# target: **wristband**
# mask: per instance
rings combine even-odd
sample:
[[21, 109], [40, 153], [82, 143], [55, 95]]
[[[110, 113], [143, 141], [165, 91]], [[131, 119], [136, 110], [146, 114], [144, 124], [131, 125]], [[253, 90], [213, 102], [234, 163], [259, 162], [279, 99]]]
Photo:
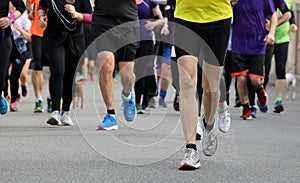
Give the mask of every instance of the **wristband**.
[[12, 25], [16, 20], [16, 16], [13, 14], [11, 14], [8, 16], [7, 17], [9, 20]]

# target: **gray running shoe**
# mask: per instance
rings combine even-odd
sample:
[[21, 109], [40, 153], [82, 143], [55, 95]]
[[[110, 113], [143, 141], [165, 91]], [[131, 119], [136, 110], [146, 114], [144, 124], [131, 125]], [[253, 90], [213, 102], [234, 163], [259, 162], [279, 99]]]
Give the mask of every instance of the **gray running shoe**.
[[219, 116], [219, 122], [218, 120], [219, 130], [224, 133], [225, 133], [229, 131], [231, 124], [231, 120], [230, 113], [227, 111], [223, 112], [218, 112]]
[[164, 99], [160, 97], [159, 98], [159, 103], [158, 101], [159, 105], [160, 106], [164, 108], [167, 108], [167, 105]]
[[149, 101], [149, 108], [156, 108], [156, 102], [153, 96]]
[[215, 127], [210, 131], [206, 130], [206, 128], [203, 128], [203, 135], [202, 144], [203, 152], [206, 156], [210, 156], [214, 155], [217, 149], [218, 140], [217, 139], [217, 131]]
[[200, 166], [200, 157], [198, 151], [195, 150], [191, 148], [187, 148], [185, 151], [183, 160], [181, 161], [180, 165], [179, 170], [194, 170], [199, 168]]

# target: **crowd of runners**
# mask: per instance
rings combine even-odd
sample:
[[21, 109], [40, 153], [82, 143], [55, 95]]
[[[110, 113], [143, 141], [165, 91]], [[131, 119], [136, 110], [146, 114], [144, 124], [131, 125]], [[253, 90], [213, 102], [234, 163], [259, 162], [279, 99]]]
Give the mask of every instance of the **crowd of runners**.
[[[80, 79], [81, 85], [96, 80], [95, 74], [99, 75], [99, 86], [107, 114], [99, 119], [97, 130], [118, 130], [113, 93], [115, 78], [119, 74], [122, 87], [121, 95], [124, 118], [129, 122], [134, 121], [137, 115], [143, 115], [155, 107], [169, 108], [166, 98], [169, 86], [173, 86], [174, 92], [173, 109], [180, 112], [186, 147], [183, 159], [180, 163], [179, 169], [184, 170], [196, 169], [200, 167], [200, 157], [195, 140], [202, 140], [203, 153], [207, 156], [213, 156], [217, 149], [219, 131], [225, 133], [230, 130], [231, 120], [228, 105], [242, 108], [240, 119], [249, 120], [257, 117], [257, 109], [264, 113], [270, 109], [268, 101], [274, 101], [274, 106], [271, 110], [276, 113], [284, 112], [283, 97], [285, 86], [286, 65], [291, 32], [298, 32], [295, 20], [293, 0], [203, 0], [199, 1], [181, 0], [99, 0], [95, 1], [81, 0], [24, 0], [1, 0], [0, 9], [0, 85], [1, 89], [0, 112], [3, 116], [8, 112], [19, 112], [18, 104], [22, 97], [28, 96], [27, 79], [28, 70], [32, 69], [31, 80], [34, 92], [33, 113], [44, 113], [44, 105], [49, 115], [46, 124], [72, 126], [73, 122], [70, 108], [73, 98], [74, 87], [79, 80], [77, 72], [81, 75]], [[267, 89], [273, 54], [275, 59], [276, 75], [276, 98], [268, 100]], [[50, 68], [48, 95], [42, 96], [44, 81], [44, 67]], [[230, 104], [230, 88], [232, 77], [235, 77], [235, 104]], [[99, 68], [99, 73], [95, 73], [94, 64]]]

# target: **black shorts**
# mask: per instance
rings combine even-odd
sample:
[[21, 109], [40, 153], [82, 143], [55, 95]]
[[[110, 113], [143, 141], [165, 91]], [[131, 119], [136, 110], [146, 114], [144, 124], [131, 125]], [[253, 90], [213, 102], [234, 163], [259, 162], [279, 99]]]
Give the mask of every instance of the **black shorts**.
[[204, 61], [212, 65], [219, 66], [223, 66], [224, 62], [225, 55], [227, 48], [230, 31], [231, 18], [227, 19], [209, 23], [198, 23], [190, 22], [180, 19], [175, 19], [176, 24], [175, 27], [175, 43], [176, 57], [178, 58], [185, 55], [192, 55], [196, 57], [201, 61], [204, 59]]
[[265, 56], [264, 54], [256, 55], [249, 55], [232, 53], [232, 72], [231, 76], [239, 76], [246, 73], [250, 76], [263, 79], [264, 77], [264, 62]]
[[33, 70], [41, 71], [43, 66], [49, 66], [48, 60], [43, 50], [42, 41], [43, 38], [35, 35], [32, 35], [32, 55], [33, 61], [32, 59], [31, 66], [29, 67], [33, 68]]
[[136, 53], [138, 46], [137, 42], [139, 37], [138, 34], [138, 27], [117, 27], [112, 25], [108, 25], [92, 24], [93, 28], [94, 40], [94, 42], [96, 53], [98, 53], [102, 51], [109, 51], [114, 53], [115, 55], [115, 59], [117, 62], [120, 61], [124, 62], [128, 61], [132, 61], [135, 59]]

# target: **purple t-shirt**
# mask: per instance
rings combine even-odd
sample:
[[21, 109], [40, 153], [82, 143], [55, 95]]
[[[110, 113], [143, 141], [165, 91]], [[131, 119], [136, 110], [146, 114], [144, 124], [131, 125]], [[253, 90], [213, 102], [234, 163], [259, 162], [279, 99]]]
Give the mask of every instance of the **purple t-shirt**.
[[152, 31], [146, 30], [145, 28], [146, 20], [150, 19], [152, 14], [152, 9], [159, 5], [158, 4], [158, 3], [151, 2], [150, 0], [143, 0], [141, 4], [138, 5], [138, 14], [140, 25], [140, 31], [141, 39], [146, 38], [152, 38]]
[[265, 19], [268, 15], [272, 15], [275, 11], [274, 4], [273, 0], [239, 0], [237, 4], [233, 10], [233, 16], [234, 18], [232, 28], [232, 53], [244, 54], [251, 55], [261, 54], [265, 54], [265, 44], [264, 40], [266, 36], [265, 24], [266, 20]]

